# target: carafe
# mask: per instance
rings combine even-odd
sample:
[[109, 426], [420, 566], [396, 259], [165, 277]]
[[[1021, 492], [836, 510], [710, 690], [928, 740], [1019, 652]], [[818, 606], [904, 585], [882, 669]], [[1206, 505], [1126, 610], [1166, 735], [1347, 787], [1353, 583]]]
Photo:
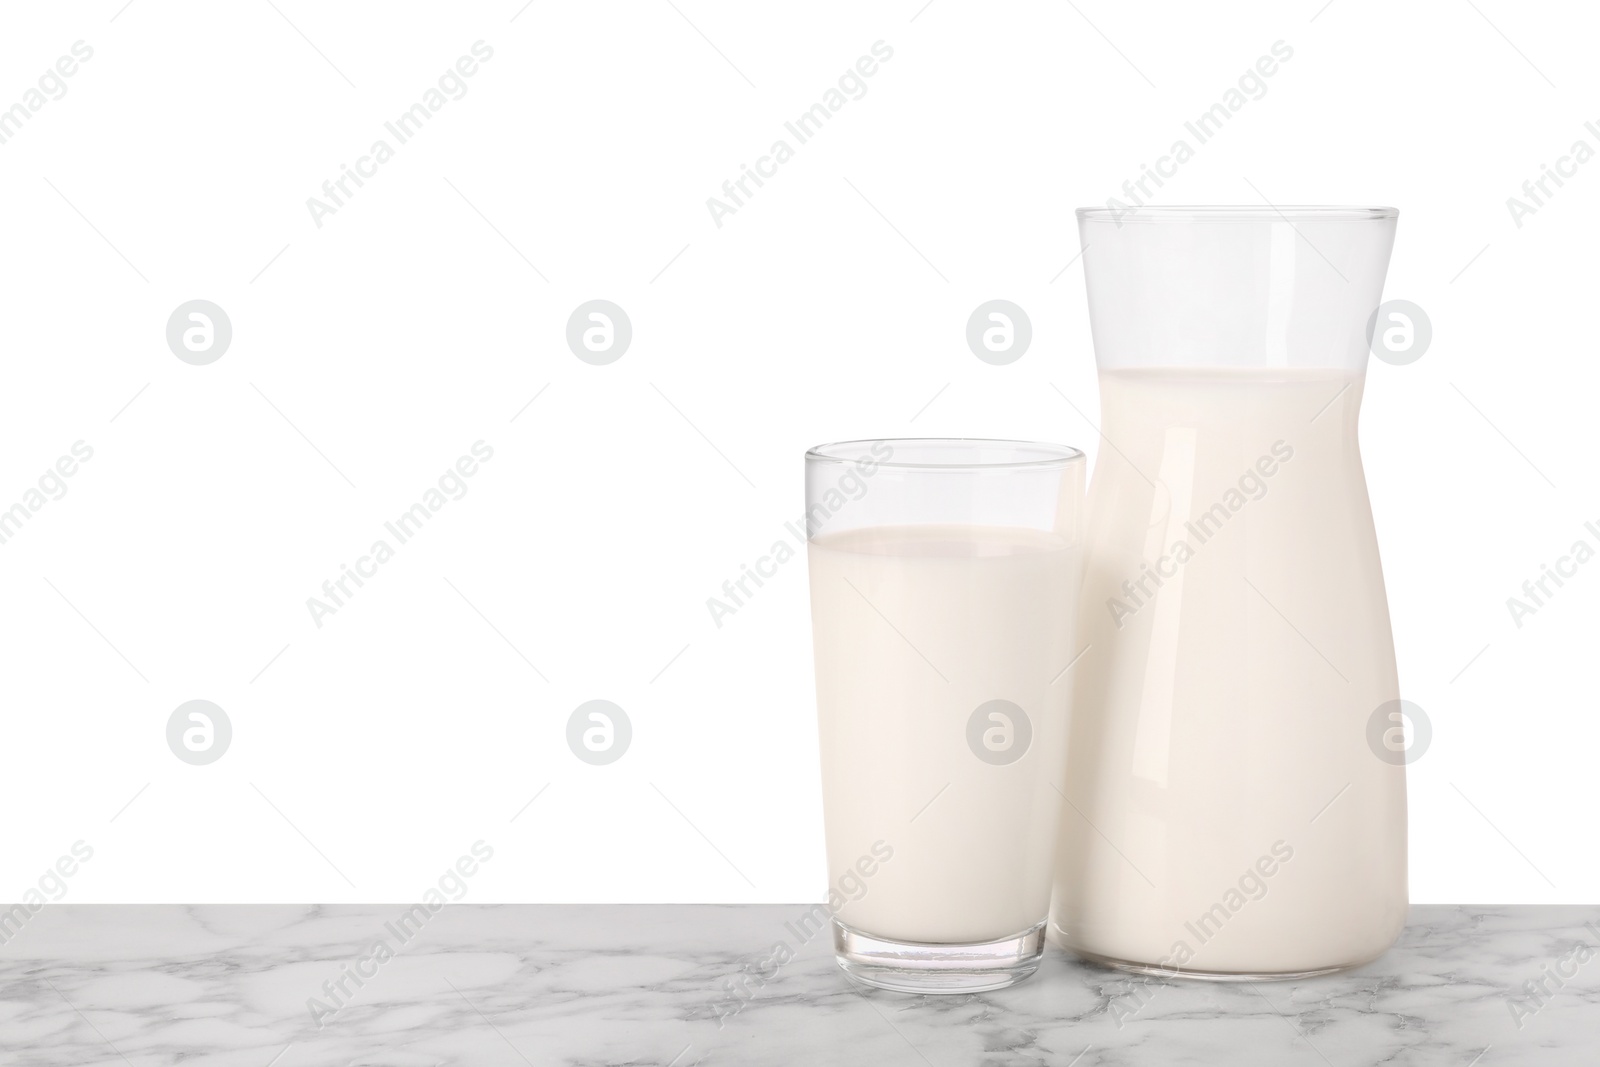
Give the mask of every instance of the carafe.
[[1398, 936], [1407, 909], [1405, 763], [1371, 741], [1373, 724], [1388, 729], [1399, 689], [1386, 596], [1356, 431], [1373, 317], [1379, 303], [1398, 214], [1390, 208], [1260, 207], [1079, 210], [1091, 326], [1101, 394], [1101, 443], [1089, 493], [1077, 660], [1050, 937], [1085, 957], [1128, 970], [1229, 979], [1293, 977], [1347, 968], [1379, 956]]

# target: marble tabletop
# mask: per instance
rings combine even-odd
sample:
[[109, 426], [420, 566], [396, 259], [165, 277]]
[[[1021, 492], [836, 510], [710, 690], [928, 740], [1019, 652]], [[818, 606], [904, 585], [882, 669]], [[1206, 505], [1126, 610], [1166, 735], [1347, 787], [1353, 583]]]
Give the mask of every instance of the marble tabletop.
[[824, 934], [806, 941], [796, 933], [805, 905], [452, 905], [435, 912], [403, 905], [51, 905], [0, 933], [0, 1064], [225, 1067], [426, 1067], [443, 1064], [742, 1065], [1175, 1064], [1440, 1065], [1493, 1067], [1600, 1063], [1600, 907], [1415, 907], [1400, 943], [1382, 959], [1355, 972], [1305, 981], [1246, 985], [1148, 981], [1090, 966], [1051, 947], [1038, 975], [1014, 988], [981, 995], [917, 997], [854, 988], [836, 969]]

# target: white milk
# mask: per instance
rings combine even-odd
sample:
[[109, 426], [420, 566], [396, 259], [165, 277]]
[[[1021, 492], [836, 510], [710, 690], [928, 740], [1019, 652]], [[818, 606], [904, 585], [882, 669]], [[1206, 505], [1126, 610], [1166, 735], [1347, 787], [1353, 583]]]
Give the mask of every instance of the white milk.
[[1399, 934], [1407, 906], [1404, 768], [1378, 759], [1366, 741], [1369, 717], [1398, 693], [1384, 586], [1356, 437], [1363, 378], [1335, 371], [1275, 369], [1239, 371], [1118, 371], [1101, 373], [1104, 438], [1090, 492], [1079, 637], [1090, 649], [1072, 671], [1075, 689], [1057, 883], [1051, 939], [1102, 958], [1217, 972], [1284, 973], [1361, 963], [1383, 952]]
[[[1073, 603], [1081, 553], [1057, 535], [1022, 528], [926, 525], [870, 528], [816, 537], [809, 548], [824, 801], [831, 887], [850, 897], [836, 917], [858, 931], [894, 940], [944, 943], [989, 941], [1022, 933], [1046, 918], [1061, 797], [1050, 784], [1060, 778], [1070, 680], [1062, 673], [1072, 656]], [[968, 745], [969, 721], [980, 705], [992, 700], [1009, 700], [1025, 712], [1033, 734], [1021, 758], [1003, 766], [984, 762]], [[1021, 732], [989, 719], [1000, 758], [1020, 749]]]

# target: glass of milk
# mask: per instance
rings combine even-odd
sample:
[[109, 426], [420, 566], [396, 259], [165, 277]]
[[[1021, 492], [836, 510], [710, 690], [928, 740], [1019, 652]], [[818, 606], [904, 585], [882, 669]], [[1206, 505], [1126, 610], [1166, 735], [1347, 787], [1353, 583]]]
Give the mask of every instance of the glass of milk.
[[1007, 987], [1035, 971], [1044, 946], [1066, 734], [1080, 564], [1085, 457], [1074, 448], [1017, 441], [916, 439], [848, 442], [817, 446], [806, 455], [806, 513], [829, 878], [828, 903], [810, 921], [832, 926], [838, 962], [851, 978], [869, 985], [924, 994], [970, 992]]
[[1237, 980], [1297, 977], [1357, 966], [1378, 956], [1396, 940], [1407, 912], [1405, 759], [1375, 740], [1392, 727], [1398, 680], [1385, 589], [1358, 442], [1358, 416], [1372, 331], [1388, 327], [1379, 304], [1398, 214], [1391, 207], [1240, 207], [1078, 211], [1100, 392], [1102, 439], [1088, 501], [1079, 639], [1088, 649], [1077, 668], [1051, 938], [1090, 959], [1137, 972]]

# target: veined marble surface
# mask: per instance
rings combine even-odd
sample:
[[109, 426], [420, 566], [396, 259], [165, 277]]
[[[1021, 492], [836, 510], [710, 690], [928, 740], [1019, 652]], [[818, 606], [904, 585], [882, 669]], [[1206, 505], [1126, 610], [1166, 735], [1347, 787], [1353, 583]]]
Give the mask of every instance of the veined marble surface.
[[297, 906], [48, 905], [0, 946], [0, 1064], [225, 1067], [422, 1067], [439, 1064], [833, 1065], [1110, 1064], [1437, 1065], [1492, 1067], [1600, 1063], [1600, 907], [1415, 907], [1400, 943], [1380, 960], [1356, 972], [1306, 981], [1250, 985], [1147, 981], [1081, 963], [1051, 946], [1039, 974], [1017, 987], [989, 994], [933, 998], [857, 990], [835, 968], [826, 932], [807, 941], [797, 934], [804, 905], [459, 905], [405, 919], [405, 905]]

